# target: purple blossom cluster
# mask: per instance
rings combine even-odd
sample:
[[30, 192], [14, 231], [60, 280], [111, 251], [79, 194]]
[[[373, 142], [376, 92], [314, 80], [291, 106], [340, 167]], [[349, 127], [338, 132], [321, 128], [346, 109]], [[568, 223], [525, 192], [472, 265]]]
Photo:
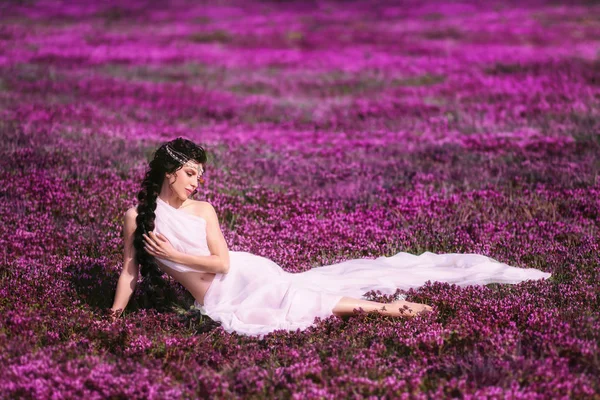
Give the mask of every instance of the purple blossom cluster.
[[[600, 286], [600, 6], [592, 2], [496, 1], [317, 2], [227, 1], [217, 3], [129, 1], [64, 1], [5, 2], [0, 7], [0, 249], [0, 398], [268, 398], [321, 399], [354, 398], [509, 398], [514, 399], [599, 398]], [[353, 258], [389, 256], [398, 252], [479, 253], [515, 266], [552, 272], [550, 280], [462, 287], [435, 281], [405, 292], [408, 301], [433, 305], [433, 312], [410, 320], [365, 313], [319, 319], [305, 331], [276, 331], [260, 339], [227, 333], [192, 306], [193, 298], [179, 283], [169, 280], [174, 295], [163, 312], [146, 307], [140, 284], [122, 317], [113, 322], [108, 314], [123, 261], [122, 229], [125, 210], [132, 207], [150, 155], [159, 143], [181, 135], [205, 146], [209, 154], [204, 184], [194, 198], [213, 203], [230, 250], [247, 251], [273, 259], [287, 271], [299, 272]], [[395, 297], [371, 290], [368, 299], [387, 302]]]

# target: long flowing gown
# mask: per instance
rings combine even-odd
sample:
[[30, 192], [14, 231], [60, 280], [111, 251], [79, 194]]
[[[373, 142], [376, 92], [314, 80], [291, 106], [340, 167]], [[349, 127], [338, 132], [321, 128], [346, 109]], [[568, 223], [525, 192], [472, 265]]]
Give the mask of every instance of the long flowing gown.
[[[227, 274], [217, 273], [205, 295], [204, 304], [194, 303], [201, 313], [220, 323], [226, 332], [261, 337], [277, 329], [291, 330], [304, 329], [313, 324], [315, 317], [325, 318], [333, 314], [333, 308], [343, 296], [362, 298], [365, 293], [371, 290], [379, 290], [384, 294], [394, 294], [397, 288], [406, 290], [422, 286], [427, 280], [453, 283], [460, 286], [494, 283], [514, 284], [527, 280], [547, 279], [552, 274], [533, 268], [520, 268], [501, 263], [486, 256], [475, 254], [437, 254], [428, 252], [418, 255], [401, 252], [389, 257], [353, 259], [330, 265], [318, 267], [301, 273], [290, 273], [283, 270], [278, 264], [267, 258], [247, 252], [229, 250], [230, 268]], [[206, 237], [206, 220], [171, 206], [158, 197], [154, 232], [164, 235], [178, 251], [195, 255], [210, 255]], [[187, 266], [160, 258], [162, 263], [178, 271], [197, 271]]]

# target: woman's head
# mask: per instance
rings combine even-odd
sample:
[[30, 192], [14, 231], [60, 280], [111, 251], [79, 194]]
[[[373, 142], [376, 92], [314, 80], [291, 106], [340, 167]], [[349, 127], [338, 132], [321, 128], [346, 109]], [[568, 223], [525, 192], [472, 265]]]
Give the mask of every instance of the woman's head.
[[[155, 151], [152, 159], [149, 163], [149, 167], [141, 184], [141, 188], [137, 195], [138, 201], [137, 209], [136, 226], [133, 243], [135, 250], [136, 260], [139, 266], [147, 288], [146, 292], [159, 292], [166, 287], [166, 283], [162, 278], [162, 274], [154, 258], [145, 251], [143, 234], [146, 234], [154, 230], [155, 211], [157, 206], [156, 201], [159, 194], [170, 199], [178, 198], [182, 202], [192, 194], [197, 189], [198, 183], [203, 183], [202, 175], [204, 171], [207, 158], [204, 148], [186, 139], [178, 138], [163, 144]], [[163, 304], [162, 300], [152, 295], [151, 305], [158, 308]], [[192, 189], [192, 193], [187, 190]]]
[[204, 182], [202, 176], [204, 172], [204, 162], [200, 161], [192, 156], [188, 156], [175, 150], [171, 144], [165, 144], [164, 148], [171, 158], [179, 162], [180, 166], [173, 172], [166, 172], [161, 191], [161, 193], [167, 197], [174, 196], [183, 201], [195, 192], [199, 184]]

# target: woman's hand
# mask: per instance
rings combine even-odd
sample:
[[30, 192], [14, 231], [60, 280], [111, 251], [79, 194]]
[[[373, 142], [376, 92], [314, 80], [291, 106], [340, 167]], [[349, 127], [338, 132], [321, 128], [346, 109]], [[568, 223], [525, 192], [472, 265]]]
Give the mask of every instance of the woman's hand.
[[116, 321], [122, 313], [124, 311], [121, 309], [116, 309], [112, 308], [108, 310], [108, 314], [111, 321], [112, 322]]
[[145, 247], [146, 252], [152, 256], [168, 260], [172, 260], [179, 252], [174, 248], [166, 237], [160, 234], [156, 234], [153, 232], [151, 232], [147, 235], [143, 234], [145, 241]]

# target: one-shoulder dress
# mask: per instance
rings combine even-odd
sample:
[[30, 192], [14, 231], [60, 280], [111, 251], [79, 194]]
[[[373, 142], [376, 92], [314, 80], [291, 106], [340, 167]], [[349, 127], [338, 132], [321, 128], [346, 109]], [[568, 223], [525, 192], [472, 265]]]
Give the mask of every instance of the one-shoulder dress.
[[[362, 298], [365, 293], [372, 290], [378, 290], [385, 294], [394, 294], [397, 288], [406, 290], [419, 287], [429, 281], [447, 282], [462, 286], [495, 283], [515, 284], [524, 281], [550, 278], [551, 274], [534, 268], [519, 268], [502, 263], [484, 255], [451, 253], [438, 255], [429, 251], [417, 256], [403, 251], [388, 257], [353, 259], [330, 265], [317, 267], [301, 273], [290, 273], [285, 271], [275, 262], [267, 258], [247, 252], [229, 250], [230, 266], [228, 273], [217, 273], [205, 294], [204, 304], [194, 303], [201, 313], [220, 323], [225, 331], [262, 338], [265, 334], [281, 329], [290, 331], [303, 330], [314, 323], [315, 317], [326, 318], [333, 314], [333, 308], [342, 297]], [[210, 255], [206, 235], [206, 221], [202, 218], [173, 207], [158, 197], [154, 232], [164, 235], [178, 251], [195, 255]], [[197, 271], [187, 266], [164, 259], [158, 259], [165, 265], [179, 271]]]

